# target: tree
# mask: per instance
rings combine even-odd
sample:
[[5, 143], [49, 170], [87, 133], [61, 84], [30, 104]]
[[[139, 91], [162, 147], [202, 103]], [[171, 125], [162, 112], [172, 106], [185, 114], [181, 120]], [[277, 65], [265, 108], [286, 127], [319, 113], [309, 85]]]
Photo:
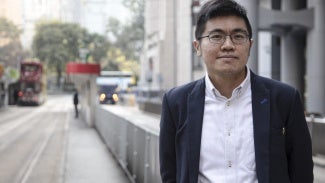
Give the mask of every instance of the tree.
[[16, 66], [23, 58], [25, 54], [22, 47], [19, 37], [21, 33], [21, 30], [10, 21], [4, 18], [0, 18], [0, 62], [4, 62], [6, 66]]
[[96, 33], [87, 35], [84, 40], [86, 47], [89, 52], [86, 59], [89, 62], [94, 62], [99, 63], [105, 60], [107, 55], [107, 52], [111, 46], [111, 42], [110, 44], [105, 37]]
[[10, 21], [4, 18], [0, 17], [0, 38], [3, 39], [14, 40], [18, 40], [19, 38], [20, 33], [21, 35], [21, 30], [20, 30]]
[[123, 53], [117, 48], [110, 48], [107, 52], [106, 58], [102, 63], [101, 61], [101, 66], [102, 70], [115, 71], [120, 70], [119, 63], [117, 61], [118, 58], [123, 57]]
[[110, 18], [106, 27], [106, 31], [112, 38], [113, 36], [114, 46], [122, 50], [125, 55], [128, 59], [135, 60], [139, 60], [144, 40], [144, 0], [123, 0], [123, 5], [130, 10], [131, 14], [132, 14], [132, 18], [127, 24], [123, 25], [118, 19], [114, 18]]
[[132, 19], [127, 24], [123, 25], [118, 19], [114, 18], [110, 18], [106, 27], [106, 30], [109, 36], [113, 41], [114, 48], [110, 49], [120, 49], [121, 53], [125, 58], [123, 62], [117, 62], [120, 70], [126, 70], [133, 71], [137, 76], [139, 73], [139, 62], [142, 49], [144, 41], [144, 0], [123, 0], [124, 6], [130, 10], [132, 14]]
[[135, 59], [139, 60], [143, 46], [144, 40], [144, 32], [145, 34], [144, 25], [144, 16], [145, 0], [123, 0], [123, 2], [124, 6], [128, 8], [130, 11], [132, 15], [132, 20], [129, 25], [127, 25], [123, 34], [123, 35], [128, 34], [129, 34], [129, 38], [127, 39], [131, 42], [131, 47], [134, 51], [134, 57], [131, 59]]
[[62, 72], [67, 62], [77, 60], [79, 57], [79, 49], [85, 46], [85, 42], [84, 38], [87, 37], [87, 31], [76, 24], [57, 22], [59, 21], [53, 21], [49, 22], [41, 22], [36, 25], [36, 33], [33, 39], [32, 47], [34, 55], [41, 61], [46, 63], [48, 69], [52, 69], [56, 70], [57, 74], [57, 85], [60, 86], [60, 79], [62, 75]]

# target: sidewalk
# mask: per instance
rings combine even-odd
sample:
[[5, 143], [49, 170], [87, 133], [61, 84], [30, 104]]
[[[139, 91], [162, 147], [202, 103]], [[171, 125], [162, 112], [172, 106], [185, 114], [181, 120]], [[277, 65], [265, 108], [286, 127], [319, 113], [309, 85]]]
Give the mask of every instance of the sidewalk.
[[113, 157], [99, 136], [96, 130], [87, 126], [80, 118], [76, 119], [74, 118], [73, 113], [69, 113], [68, 116], [69, 123], [66, 129], [67, 135], [66, 149], [64, 180], [61, 182], [66, 183], [109, 183], [107, 182], [116, 183], [128, 183], [130, 182], [125, 174], [122, 169]]

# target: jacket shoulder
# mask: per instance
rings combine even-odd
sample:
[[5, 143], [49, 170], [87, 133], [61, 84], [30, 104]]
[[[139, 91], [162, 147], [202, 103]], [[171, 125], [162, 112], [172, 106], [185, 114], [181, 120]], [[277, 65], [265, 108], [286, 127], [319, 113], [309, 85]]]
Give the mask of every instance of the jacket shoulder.
[[294, 88], [294, 87], [286, 83], [281, 82], [277, 80], [272, 79], [257, 75], [254, 74], [252, 80], [252, 84], [255, 85], [253, 84], [261, 85], [261, 84], [268, 90], [276, 93], [279, 92], [285, 94], [292, 94], [298, 91]]
[[169, 90], [165, 93], [165, 97], [172, 99], [175, 98], [186, 97], [195, 89], [193, 88], [200, 87], [204, 87], [204, 78], [201, 78], [201, 79], [194, 81], [191, 82], [180, 86], [175, 87]]

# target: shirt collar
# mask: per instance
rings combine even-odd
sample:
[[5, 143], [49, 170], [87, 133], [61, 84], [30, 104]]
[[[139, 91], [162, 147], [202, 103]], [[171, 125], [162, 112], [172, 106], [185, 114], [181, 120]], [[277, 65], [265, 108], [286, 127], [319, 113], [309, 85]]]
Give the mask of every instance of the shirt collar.
[[[246, 90], [250, 85], [250, 79], [251, 75], [248, 66], [246, 66], [246, 75], [245, 79], [240, 83], [242, 84], [239, 85], [233, 90], [232, 97], [234, 96], [238, 96]], [[215, 95], [217, 97], [225, 97], [221, 95], [219, 91], [215, 88], [210, 79], [207, 72], [206, 71], [205, 80], [206, 88], [206, 92], [210, 95]]]

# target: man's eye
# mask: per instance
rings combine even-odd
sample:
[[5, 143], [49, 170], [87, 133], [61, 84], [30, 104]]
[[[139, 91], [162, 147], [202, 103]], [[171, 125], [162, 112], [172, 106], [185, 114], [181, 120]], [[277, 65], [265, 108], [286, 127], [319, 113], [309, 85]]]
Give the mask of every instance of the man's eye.
[[235, 34], [234, 33], [233, 38], [238, 40], [245, 39], [245, 35], [243, 34]]
[[218, 40], [223, 39], [224, 36], [221, 34], [212, 34], [208, 37], [210, 37], [210, 39], [214, 39]]

